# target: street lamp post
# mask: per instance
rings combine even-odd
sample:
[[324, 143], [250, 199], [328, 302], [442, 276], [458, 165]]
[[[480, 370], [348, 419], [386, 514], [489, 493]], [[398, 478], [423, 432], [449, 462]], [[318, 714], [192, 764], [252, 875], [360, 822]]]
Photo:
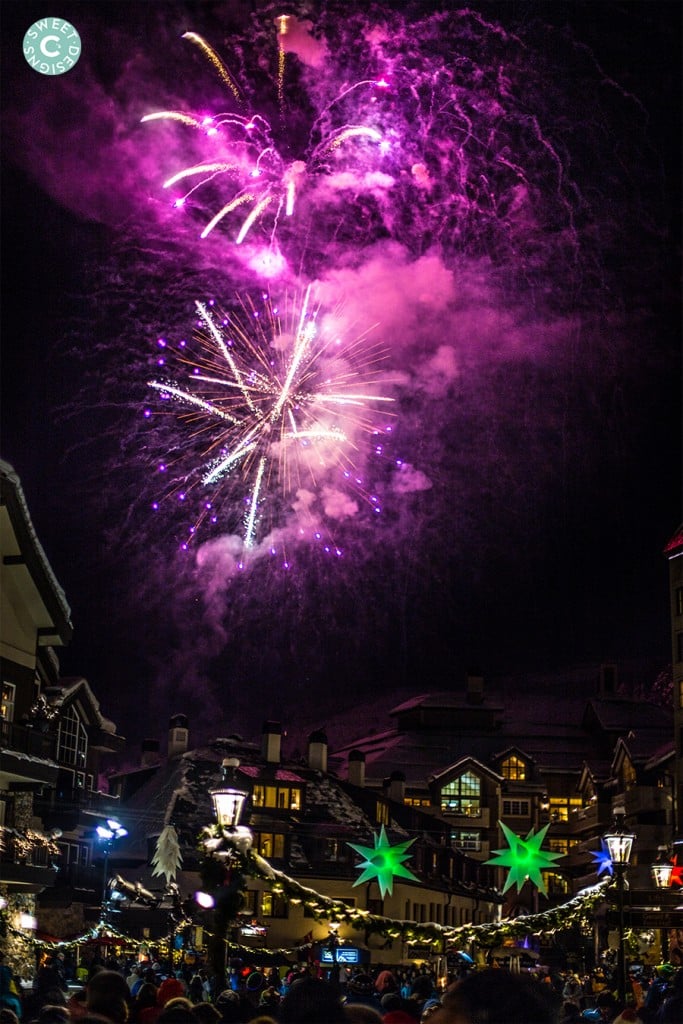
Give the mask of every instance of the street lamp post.
[[[234, 919], [241, 899], [240, 891], [244, 881], [236, 863], [228, 873], [228, 865], [232, 858], [228, 850], [213, 849], [212, 857], [217, 858], [221, 865], [219, 869], [222, 879], [216, 898], [210, 898], [214, 908], [215, 935], [211, 942], [210, 957], [213, 969], [224, 988], [228, 947], [228, 935], [230, 924]], [[224, 758], [222, 765], [222, 778], [219, 786], [210, 791], [220, 840], [226, 839], [235, 850], [247, 850], [251, 845], [252, 835], [249, 829], [239, 825], [241, 813], [248, 794], [237, 782], [238, 758]], [[233, 875], [228, 883], [228, 874]]]
[[[659, 846], [657, 859], [651, 866], [651, 873], [656, 888], [661, 889], [668, 889], [673, 871], [674, 866], [668, 856], [668, 850], [666, 846]], [[661, 954], [664, 961], [668, 960], [669, 952], [668, 932], [666, 928], [661, 928]]]
[[626, 1000], [626, 961], [624, 945], [624, 877], [630, 858], [635, 835], [627, 831], [624, 824], [625, 814], [625, 809], [623, 805], [616, 805], [613, 810], [614, 818], [613, 829], [604, 836], [617, 881], [618, 913], [618, 998], [623, 1006]]
[[106, 899], [108, 880], [108, 865], [109, 855], [115, 841], [128, 835], [128, 831], [121, 824], [117, 819], [111, 818], [107, 818], [105, 824], [101, 824], [96, 827], [96, 834], [103, 844], [104, 857], [103, 868], [102, 899], [102, 908], [104, 909], [106, 905]]

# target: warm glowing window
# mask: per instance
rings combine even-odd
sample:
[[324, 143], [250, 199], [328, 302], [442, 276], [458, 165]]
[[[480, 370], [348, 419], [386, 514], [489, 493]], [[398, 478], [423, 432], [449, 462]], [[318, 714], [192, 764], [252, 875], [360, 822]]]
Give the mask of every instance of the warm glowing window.
[[566, 855], [569, 851], [570, 845], [568, 840], [566, 839], [551, 837], [548, 841], [548, 846], [550, 851], [564, 855]]
[[263, 892], [261, 895], [261, 913], [262, 917], [287, 918], [287, 904], [284, 898], [280, 895], [269, 892]]
[[266, 785], [255, 785], [253, 792], [253, 806], [291, 810], [301, 810], [301, 789], [297, 787]]
[[380, 824], [389, 825], [389, 811], [387, 805], [378, 801], [376, 804], [376, 822]]
[[441, 809], [451, 813], [473, 817], [479, 816], [481, 812], [481, 780], [471, 772], [467, 772], [443, 786], [441, 790]]
[[582, 803], [580, 798], [555, 797], [550, 799], [550, 805], [549, 812], [551, 822], [564, 822], [569, 821], [570, 814], [581, 807]]
[[257, 850], [259, 854], [267, 859], [275, 858], [276, 859], [284, 859], [284, 835], [279, 833], [257, 833], [255, 836]]
[[545, 880], [549, 896], [565, 896], [569, 891], [569, 885], [567, 880], [562, 876], [554, 872], [542, 872], [543, 876]]
[[513, 781], [524, 781], [527, 776], [527, 770], [525, 762], [519, 758], [513, 755], [505, 759], [502, 763], [502, 774], [505, 779]]
[[631, 761], [627, 758], [625, 758], [623, 764], [622, 771], [623, 783], [625, 788], [631, 788], [636, 785], [636, 771]]
[[2, 684], [2, 698], [0, 706], [0, 716], [8, 721], [13, 721], [14, 714], [16, 687], [12, 684], [4, 682]]
[[426, 807], [430, 806], [430, 802], [429, 798], [411, 797], [406, 797], [403, 802], [407, 805], [417, 807]]

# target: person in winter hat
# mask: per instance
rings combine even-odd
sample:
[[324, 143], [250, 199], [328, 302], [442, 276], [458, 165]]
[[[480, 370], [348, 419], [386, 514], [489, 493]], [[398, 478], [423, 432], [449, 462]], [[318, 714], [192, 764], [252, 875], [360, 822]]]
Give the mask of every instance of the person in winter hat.
[[[116, 971], [103, 969], [94, 974], [89, 981], [87, 987], [86, 1003], [88, 1014], [107, 1018], [116, 1024], [124, 1024], [128, 1020], [130, 996], [130, 990], [124, 977]], [[82, 1020], [88, 1020], [86, 1015]]]
[[168, 977], [159, 986], [157, 993], [157, 1005], [163, 1008], [171, 999], [184, 997], [186, 993], [184, 983], [175, 977]]
[[347, 994], [344, 1001], [346, 1005], [363, 1005], [371, 1007], [375, 1009], [379, 1009], [380, 1004], [373, 980], [369, 975], [361, 972], [354, 975], [350, 980], [347, 987]]

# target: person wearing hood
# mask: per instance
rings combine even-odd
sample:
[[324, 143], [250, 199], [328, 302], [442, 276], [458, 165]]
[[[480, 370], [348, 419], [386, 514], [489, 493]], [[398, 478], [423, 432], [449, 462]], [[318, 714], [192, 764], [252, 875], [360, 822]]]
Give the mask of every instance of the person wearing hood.
[[371, 1007], [377, 1010], [381, 1006], [373, 979], [367, 974], [362, 972], [354, 974], [348, 983], [346, 996], [344, 1001], [345, 1005], [362, 1005]]

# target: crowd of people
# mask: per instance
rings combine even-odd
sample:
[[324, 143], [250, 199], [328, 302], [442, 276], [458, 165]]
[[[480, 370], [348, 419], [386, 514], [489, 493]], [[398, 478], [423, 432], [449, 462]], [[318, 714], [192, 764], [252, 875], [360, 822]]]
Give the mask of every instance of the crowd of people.
[[683, 1020], [683, 968], [662, 964], [651, 978], [631, 978], [631, 990], [625, 1006], [607, 984], [599, 985], [597, 977], [545, 972], [513, 973], [502, 967], [477, 968], [466, 965], [442, 987], [428, 967], [404, 969], [380, 967], [341, 971], [325, 978], [316, 965], [283, 968], [230, 970], [226, 987], [219, 986], [205, 966], [175, 970], [161, 962], [129, 963], [116, 958], [79, 965], [68, 984], [63, 954], [55, 954], [40, 967], [33, 990], [23, 993], [14, 985], [10, 968], [0, 960], [0, 1024], [239, 1024], [467, 1024], [581, 1024], [589, 1020], [605, 1024], [681, 1024]]

